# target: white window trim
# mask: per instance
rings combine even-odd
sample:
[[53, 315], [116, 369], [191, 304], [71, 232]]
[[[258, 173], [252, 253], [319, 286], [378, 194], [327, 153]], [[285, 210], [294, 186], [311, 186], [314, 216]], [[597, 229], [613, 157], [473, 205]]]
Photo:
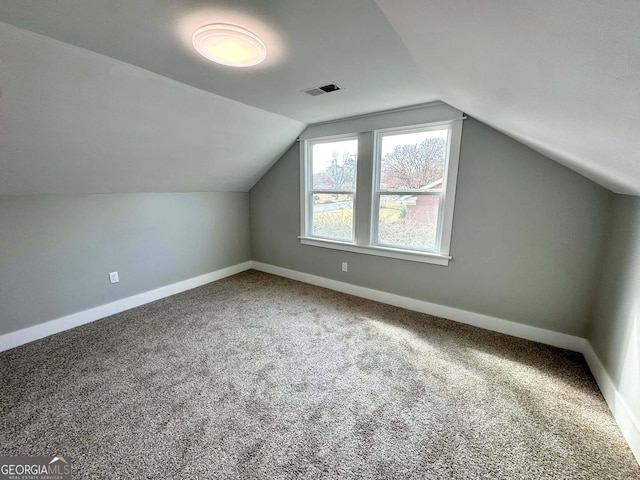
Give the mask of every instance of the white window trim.
[[318, 247], [352, 252], [357, 253], [398, 259], [424, 263], [428, 263], [447, 266], [452, 257], [440, 254], [415, 250], [406, 250], [384, 246], [370, 245], [359, 245], [349, 242], [343, 242], [336, 240], [324, 239], [317, 237], [305, 237], [299, 236], [300, 244]]
[[[454, 203], [456, 188], [463, 119], [462, 113], [444, 104], [424, 105], [426, 114], [423, 118], [431, 119], [444, 111], [444, 121], [431, 121], [419, 124], [411, 123], [402, 124], [398, 117], [404, 110], [387, 112], [367, 118], [367, 126], [378, 127], [365, 131], [343, 130], [362, 121], [359, 116], [353, 123], [348, 119], [318, 126], [311, 126], [303, 133], [300, 148], [300, 167], [301, 232], [299, 237], [300, 243], [306, 245], [398, 259], [447, 266], [452, 258], [450, 254], [451, 238], [453, 225]], [[378, 136], [395, 131], [403, 131], [433, 129], [449, 127], [449, 144], [447, 164], [440, 204], [437, 251], [410, 249], [374, 244], [377, 213], [375, 202], [380, 154], [372, 149], [379, 148]], [[357, 180], [357, 194], [354, 193], [354, 242], [310, 236], [313, 206], [310, 198], [312, 175], [308, 175], [310, 158], [309, 150], [312, 143], [353, 138], [358, 137]], [[420, 107], [410, 109], [411, 120], [421, 113]], [[391, 113], [394, 125], [385, 125], [385, 117]], [[330, 135], [311, 136], [316, 130]], [[363, 210], [363, 206], [368, 206], [366, 213], [357, 213]], [[366, 173], [366, 178], [359, 178], [362, 172]], [[342, 130], [339, 134], [335, 130]]]
[[[433, 250], [416, 248], [406, 249], [414, 252], [438, 254], [442, 255], [442, 239], [447, 221], [444, 217], [444, 207], [446, 203], [446, 194], [448, 186], [448, 180], [451, 142], [453, 135], [453, 129], [451, 123], [444, 124], [401, 127], [374, 131], [374, 144], [376, 148], [373, 159], [374, 169], [371, 195], [373, 202], [371, 209], [371, 236], [369, 244], [376, 247], [397, 249], [402, 247], [377, 242], [379, 225], [380, 195], [434, 195], [439, 197], [437, 236]], [[433, 192], [407, 189], [403, 190], [384, 190], [379, 188], [381, 175], [381, 154], [380, 150], [382, 137], [389, 134], [394, 134], [422, 132], [433, 130], [443, 130], [444, 125], [447, 130], [447, 157], [445, 161], [446, 170], [443, 179], [443, 190]]]
[[[311, 139], [301, 142], [301, 152], [304, 164], [301, 170], [302, 179], [301, 184], [305, 186], [302, 195], [306, 197], [303, 204], [305, 210], [301, 210], [301, 223], [303, 232], [312, 232], [313, 202], [312, 197], [317, 193], [336, 194], [347, 194], [352, 195], [354, 204], [353, 213], [352, 230], [351, 235], [354, 240], [356, 239], [356, 193], [357, 189], [352, 190], [331, 190], [313, 189], [313, 176], [305, 174], [311, 167], [313, 145], [330, 141], [349, 140], [357, 140], [359, 145], [360, 141], [358, 134], [347, 134]], [[335, 239], [312, 236], [312, 238], [330, 241]], [[357, 181], [357, 164], [358, 158], [356, 158], [356, 183]]]

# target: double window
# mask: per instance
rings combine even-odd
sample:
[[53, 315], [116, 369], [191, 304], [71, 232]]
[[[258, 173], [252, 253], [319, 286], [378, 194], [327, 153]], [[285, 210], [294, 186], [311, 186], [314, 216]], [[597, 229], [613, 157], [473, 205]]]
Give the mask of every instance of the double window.
[[442, 122], [371, 130], [355, 134], [349, 133], [319, 137], [310, 137], [302, 141], [302, 190], [301, 242], [309, 245], [446, 265], [450, 259], [449, 250], [453, 217], [453, 207], [462, 121], [460, 117]]

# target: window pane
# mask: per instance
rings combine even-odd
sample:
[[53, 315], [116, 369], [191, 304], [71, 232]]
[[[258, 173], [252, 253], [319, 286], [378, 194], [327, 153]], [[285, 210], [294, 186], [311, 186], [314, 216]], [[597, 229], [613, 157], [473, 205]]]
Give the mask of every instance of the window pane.
[[381, 195], [380, 202], [378, 233], [378, 244], [407, 248], [427, 250], [434, 250], [436, 246], [436, 234], [438, 222], [439, 202], [441, 198], [437, 195]]
[[357, 139], [344, 140], [312, 144], [312, 156], [313, 190], [355, 190], [356, 186], [356, 164], [358, 143]]
[[353, 240], [353, 195], [335, 194], [313, 194], [313, 236], [342, 240]]
[[381, 137], [380, 190], [404, 190], [409, 189], [438, 190], [442, 189], [448, 142], [448, 129], [386, 135]]

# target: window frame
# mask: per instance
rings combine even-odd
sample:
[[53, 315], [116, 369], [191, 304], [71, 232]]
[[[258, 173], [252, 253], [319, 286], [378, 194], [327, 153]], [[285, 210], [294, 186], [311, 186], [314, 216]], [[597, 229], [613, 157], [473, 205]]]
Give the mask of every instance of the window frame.
[[[452, 258], [450, 251], [458, 167], [464, 114], [445, 104], [436, 103], [329, 122], [309, 126], [300, 137], [300, 206], [301, 228], [299, 238], [301, 244], [311, 246], [437, 265], [447, 266]], [[436, 250], [411, 249], [374, 243], [377, 233], [377, 218], [380, 209], [376, 207], [375, 193], [380, 172], [380, 137], [392, 132], [403, 133], [413, 131], [438, 130], [449, 128], [447, 156], [439, 212]], [[313, 176], [310, 163], [309, 145], [313, 143], [352, 138], [358, 137], [358, 149], [353, 221], [354, 226], [353, 241], [345, 241], [312, 236], [312, 208], [310, 192]], [[429, 194], [427, 190], [419, 194]]]
[[[305, 186], [303, 194], [306, 196], [305, 203], [306, 213], [303, 217], [306, 224], [303, 231], [310, 238], [319, 239], [327, 241], [336, 241], [356, 244], [356, 224], [357, 212], [356, 199], [358, 175], [358, 155], [356, 155], [356, 170], [355, 174], [356, 186], [353, 190], [326, 190], [313, 188], [313, 146], [317, 144], [331, 143], [341, 141], [356, 140], [359, 149], [360, 140], [358, 135], [350, 134], [341, 135], [311, 139], [304, 142], [304, 156]], [[353, 199], [353, 214], [351, 228], [351, 240], [333, 238], [313, 235], [313, 216], [314, 194], [321, 194], [352, 195]]]
[[[452, 125], [427, 125], [422, 126], [398, 127], [374, 131], [374, 153], [373, 182], [371, 190], [372, 203], [371, 210], [371, 235], [369, 241], [369, 245], [382, 248], [400, 249], [420, 253], [427, 253], [440, 254], [444, 227], [444, 207], [446, 200], [447, 180], [449, 168], [450, 152], [452, 136]], [[445, 167], [442, 180], [443, 185], [441, 190], [419, 190], [415, 189], [395, 190], [385, 190], [381, 189], [382, 154], [381, 150], [383, 137], [389, 135], [396, 135], [434, 131], [441, 131], [447, 130]], [[439, 202], [435, 244], [433, 249], [404, 247], [400, 245], [387, 244], [379, 242], [379, 230], [380, 198], [384, 195], [406, 195], [425, 196], [439, 196]]]

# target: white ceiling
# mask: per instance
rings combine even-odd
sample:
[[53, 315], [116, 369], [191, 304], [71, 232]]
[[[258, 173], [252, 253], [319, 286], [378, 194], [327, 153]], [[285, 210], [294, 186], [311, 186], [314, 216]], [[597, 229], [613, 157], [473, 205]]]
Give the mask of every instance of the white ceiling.
[[640, 195], [640, 2], [636, 0], [546, 0], [524, 1], [485, 0], [479, 1], [449, 0], [376, 0], [412, 55], [425, 78], [441, 99], [617, 193]]
[[[234, 0], [198, 1], [154, 0], [0, 0], [0, 20], [143, 68], [189, 85], [301, 121], [310, 123], [437, 100], [436, 94], [427, 87], [409, 53], [373, 0]], [[268, 61], [252, 69], [238, 69], [216, 65], [199, 56], [191, 45], [191, 36], [199, 26], [221, 20], [245, 26], [262, 38], [268, 46]], [[313, 98], [301, 91], [328, 83], [337, 83], [346, 90], [327, 96]]]
[[203, 91], [109, 58], [4, 24], [0, 26], [0, 194], [11, 194], [222, 191], [247, 191], [284, 152], [305, 126], [300, 122]]
[[[36, 193], [140, 191], [247, 190], [293, 141], [306, 124], [441, 99], [617, 192], [640, 194], [640, 21], [640, 4], [635, 0], [541, 0], [526, 2], [447, 0], [221, 0], [217, 1], [129, 0], [0, 0], [0, 45], [0, 193]], [[270, 49], [267, 63], [256, 68], [237, 70], [213, 64], [196, 55], [188, 41], [197, 26], [217, 21], [243, 24], [263, 38]], [[301, 90], [335, 81], [345, 90], [316, 98], [305, 95]]]

